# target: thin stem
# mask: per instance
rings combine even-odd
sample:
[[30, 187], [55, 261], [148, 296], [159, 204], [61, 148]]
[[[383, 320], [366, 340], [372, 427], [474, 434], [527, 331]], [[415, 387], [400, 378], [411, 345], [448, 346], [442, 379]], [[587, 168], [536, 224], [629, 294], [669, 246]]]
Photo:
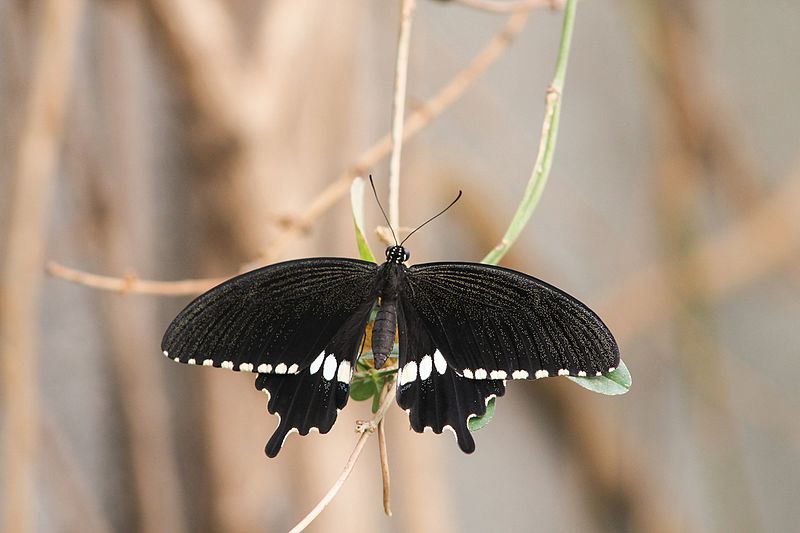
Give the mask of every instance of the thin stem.
[[[392, 516], [391, 506], [390, 475], [386, 442], [384, 419], [378, 422], [378, 432], [379, 452], [382, 476], [383, 496], [383, 504], [385, 516]], [[393, 379], [386, 382], [381, 392], [381, 402], [382, 404], [388, 394], [390, 389], [394, 389], [394, 381]]]
[[121, 278], [98, 275], [70, 268], [53, 261], [49, 261], [46, 266], [46, 272], [52, 276], [93, 288], [125, 294], [147, 294], [169, 296], [179, 296], [200, 293], [228, 279], [228, 277], [218, 278], [192, 279], [177, 281], [164, 281], [142, 280], [133, 275], [129, 275]]
[[521, 201], [503, 238], [483, 259], [484, 263], [497, 264], [517, 239], [529, 220], [540, 199], [550, 173], [557, 139], [562, 95], [574, 25], [576, 6], [576, 0], [567, 0], [565, 8], [561, 39], [554, 77], [547, 92], [545, 111], [538, 154], [531, 176]]
[[351, 473], [370, 435], [375, 431], [377, 424], [381, 422], [385, 416], [390, 406], [394, 403], [396, 391], [395, 387], [391, 387], [387, 394], [378, 411], [372, 419], [364, 424], [361, 424], [356, 430], [362, 433], [342, 472], [332, 487], [320, 501], [289, 533], [298, 533], [306, 529], [311, 523], [335, 497], [338, 493]]
[[399, 217], [400, 165], [402, 148], [408, 66], [412, 15], [416, 0], [402, 0], [395, 75], [391, 137], [392, 149], [389, 168], [389, 213], [390, 225], [397, 230], [400, 226]]

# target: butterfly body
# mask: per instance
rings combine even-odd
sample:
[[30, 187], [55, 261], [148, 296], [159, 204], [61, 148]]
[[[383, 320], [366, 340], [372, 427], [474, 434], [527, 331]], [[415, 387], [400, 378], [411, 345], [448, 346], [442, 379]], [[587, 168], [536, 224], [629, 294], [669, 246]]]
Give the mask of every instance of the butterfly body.
[[372, 346], [374, 365], [376, 369], [382, 368], [393, 348], [397, 325], [397, 301], [400, 295], [403, 277], [407, 267], [403, 264], [409, 257], [409, 253], [400, 245], [387, 248], [386, 253], [387, 261], [378, 269], [378, 277], [380, 285], [379, 293], [380, 297], [380, 306], [373, 325], [372, 340]]
[[238, 276], [208, 291], [189, 304], [170, 325], [161, 344], [165, 355], [178, 362], [258, 373], [256, 387], [269, 395], [268, 411], [280, 415], [279, 425], [266, 447], [267, 456], [275, 456], [290, 432], [329, 431], [348, 398], [349, 387], [371, 311], [377, 302], [381, 304], [373, 326], [372, 348], [376, 368], [383, 366], [393, 347], [396, 332], [399, 338], [397, 402], [408, 412], [411, 426], [416, 432], [452, 430], [463, 452], [474, 451], [474, 442], [466, 424], [470, 418], [484, 415], [489, 399], [504, 395], [506, 379], [534, 379], [558, 375], [595, 376], [614, 370], [619, 361], [619, 350], [609, 330], [587, 306], [553, 286], [520, 272], [478, 263], [433, 263], [405, 266], [410, 254], [401, 245], [386, 249], [386, 262], [381, 265], [348, 258], [312, 258], [275, 264]]

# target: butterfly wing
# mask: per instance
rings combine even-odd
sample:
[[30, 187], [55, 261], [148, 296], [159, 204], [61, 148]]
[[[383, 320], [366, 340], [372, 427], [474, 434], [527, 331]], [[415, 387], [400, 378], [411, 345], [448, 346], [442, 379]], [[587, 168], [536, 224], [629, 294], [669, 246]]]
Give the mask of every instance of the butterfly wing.
[[417, 313], [449, 365], [462, 376], [473, 380], [498, 379], [529, 379], [560, 375], [595, 376], [612, 371], [619, 363], [619, 350], [611, 333], [597, 315], [577, 299], [542, 281], [522, 273], [496, 266], [472, 263], [431, 263], [412, 266], [407, 269], [401, 296]]
[[376, 264], [344, 258], [312, 258], [276, 264], [238, 276], [204, 293], [187, 306], [169, 326], [162, 341], [163, 354], [178, 362], [225, 368], [259, 373], [255, 386], [270, 393], [269, 411], [280, 415], [280, 423], [267, 448], [267, 455], [275, 456], [289, 432], [295, 430], [305, 435], [313, 428], [326, 433], [334, 423], [337, 411], [346, 403], [350, 377], [371, 308], [376, 298]]
[[463, 377], [450, 368], [423, 321], [408, 300], [401, 300], [398, 317], [400, 346], [397, 399], [398, 405], [408, 412], [412, 429], [420, 433], [428, 429], [439, 435], [445, 429], [452, 430], [462, 451], [469, 453], [474, 452], [475, 444], [467, 425], [471, 417], [485, 415], [487, 402], [492, 398], [502, 396], [506, 390], [502, 380], [476, 380]]
[[272, 373], [260, 373], [256, 381], [256, 388], [268, 393], [268, 412], [279, 415], [279, 425], [266, 445], [265, 452], [270, 457], [276, 457], [289, 433], [296, 432], [303, 436], [314, 430], [326, 434], [333, 426], [339, 410], [344, 408], [349, 397], [349, 386], [373, 303], [371, 298], [362, 304], [346, 321], [311, 364], [295, 375], [283, 375]]

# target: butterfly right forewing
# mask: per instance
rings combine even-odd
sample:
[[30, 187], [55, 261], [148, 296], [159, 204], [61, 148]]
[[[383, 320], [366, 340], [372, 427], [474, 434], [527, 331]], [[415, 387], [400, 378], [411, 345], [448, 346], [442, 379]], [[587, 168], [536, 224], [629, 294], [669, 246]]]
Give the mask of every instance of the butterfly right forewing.
[[542, 281], [522, 273], [495, 266], [472, 263], [431, 263], [411, 266], [405, 273], [402, 299], [414, 309], [449, 363], [460, 374], [470, 379], [531, 379], [558, 375], [594, 376], [609, 372], [619, 364], [619, 349], [610, 331], [595, 313], [577, 299]]

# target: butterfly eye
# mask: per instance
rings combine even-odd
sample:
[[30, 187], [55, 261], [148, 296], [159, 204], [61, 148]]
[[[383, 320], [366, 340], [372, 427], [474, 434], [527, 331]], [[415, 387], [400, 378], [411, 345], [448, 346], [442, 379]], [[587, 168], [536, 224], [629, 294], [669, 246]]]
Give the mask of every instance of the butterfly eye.
[[387, 259], [390, 257], [390, 254], [393, 248], [394, 247], [390, 247], [392, 246], [386, 248], [385, 255]]
[[407, 261], [410, 257], [410, 252], [406, 250], [404, 250], [404, 254], [403, 261]]

